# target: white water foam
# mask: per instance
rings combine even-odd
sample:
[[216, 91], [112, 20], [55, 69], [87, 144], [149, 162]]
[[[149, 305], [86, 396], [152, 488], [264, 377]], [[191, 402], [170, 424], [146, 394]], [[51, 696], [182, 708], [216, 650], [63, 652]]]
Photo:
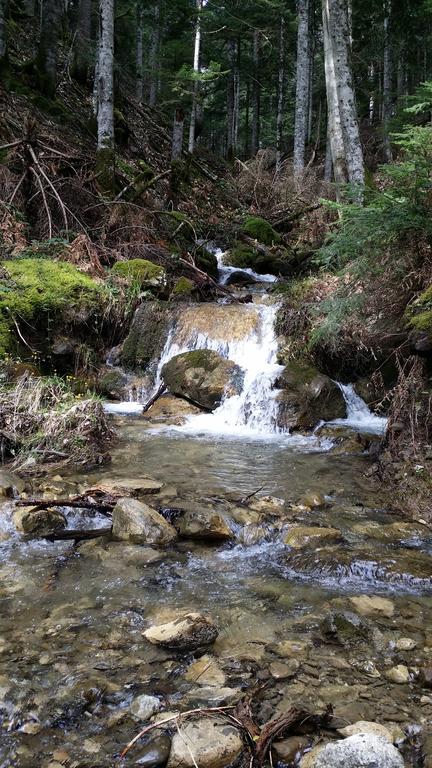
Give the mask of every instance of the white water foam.
[[122, 402], [107, 402], [103, 405], [105, 413], [113, 414], [126, 415], [141, 414], [143, 410], [143, 404], [139, 402], [127, 401]]
[[387, 425], [387, 419], [384, 417], [380, 417], [373, 414], [367, 405], [360, 396], [356, 393], [353, 384], [346, 385], [336, 382], [341, 390], [345, 400], [347, 408], [347, 416], [343, 419], [339, 419], [329, 422], [329, 424], [339, 426], [345, 426], [361, 432], [380, 435], [385, 433]]
[[226, 285], [231, 275], [237, 273], [249, 275], [252, 279], [252, 282], [271, 283], [277, 282], [277, 276], [270, 274], [260, 274], [254, 271], [250, 268], [238, 268], [224, 263], [224, 259], [225, 253], [219, 248], [215, 248], [213, 252], [216, 257], [219, 271], [219, 283], [222, 285]]

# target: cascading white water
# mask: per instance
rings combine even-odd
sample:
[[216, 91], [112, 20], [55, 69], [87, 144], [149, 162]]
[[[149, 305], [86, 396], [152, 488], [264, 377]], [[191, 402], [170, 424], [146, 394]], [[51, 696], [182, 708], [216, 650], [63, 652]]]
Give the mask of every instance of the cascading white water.
[[334, 425], [346, 426], [360, 431], [365, 433], [378, 434], [384, 434], [387, 424], [387, 419], [384, 417], [379, 417], [372, 413], [367, 405], [360, 396], [356, 393], [353, 384], [346, 385], [336, 382], [341, 390], [344, 397], [347, 408], [347, 415], [345, 419], [338, 419], [331, 422]]
[[[284, 367], [277, 364], [277, 342], [274, 330], [274, 325], [277, 309], [276, 305], [251, 304], [232, 307], [221, 307], [209, 308], [208, 304], [191, 308], [178, 327], [171, 330], [159, 363], [155, 388], [160, 386], [162, 368], [173, 356], [198, 349], [210, 349], [239, 365], [244, 372], [244, 382], [241, 394], [226, 398], [213, 413], [193, 417], [182, 427], [183, 431], [252, 436], [278, 433], [277, 420], [277, 390], [273, 389], [275, 380]], [[225, 327], [220, 327], [222, 314], [229, 320]], [[204, 319], [210, 327], [204, 331]]]
[[219, 283], [222, 285], [226, 285], [231, 275], [237, 273], [241, 273], [249, 275], [252, 279], [252, 282], [271, 283], [277, 282], [277, 276], [270, 274], [260, 274], [254, 271], [250, 268], [240, 268], [225, 264], [224, 259], [225, 253], [219, 248], [214, 248], [212, 251], [216, 257], [219, 271]]

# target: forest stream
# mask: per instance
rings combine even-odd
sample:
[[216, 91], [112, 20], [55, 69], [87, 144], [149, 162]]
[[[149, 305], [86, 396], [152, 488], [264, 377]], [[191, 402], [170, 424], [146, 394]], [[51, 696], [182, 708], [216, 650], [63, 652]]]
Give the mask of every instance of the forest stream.
[[[298, 705], [319, 713], [331, 704], [341, 726], [363, 720], [381, 724], [389, 730], [411, 766], [418, 766], [415, 745], [423, 724], [432, 717], [432, 698], [418, 686], [419, 670], [430, 666], [432, 613], [430, 557], [432, 546], [431, 528], [391, 513], [391, 490], [372, 484], [366, 458], [335, 451], [332, 429], [381, 434], [386, 420], [373, 415], [349, 385], [342, 386], [348, 415], [307, 436], [290, 435], [276, 424], [277, 341], [274, 330], [275, 305], [265, 288], [274, 279], [269, 274], [253, 286], [253, 303], [190, 305], [168, 335], [152, 389], [160, 387], [160, 369], [171, 357], [186, 350], [213, 349], [245, 370], [240, 393], [228, 396], [213, 413], [188, 416], [184, 423], [158, 423], [143, 416], [141, 402], [107, 405], [119, 435], [109, 468], [47, 477], [42, 485], [47, 498], [63, 498], [109, 482], [114, 486], [150, 478], [147, 500], [173, 521], [179, 509], [221, 515], [230, 533], [224, 542], [182, 537], [164, 549], [111, 540], [108, 536], [81, 542], [32, 539], [12, 533], [8, 516], [1, 517], [0, 566], [0, 699], [7, 708], [8, 724], [0, 745], [0, 768], [58, 768], [67, 758], [75, 766], [109, 766], [117, 764], [121, 752], [152, 714], [235, 704], [250, 692], [255, 716], [262, 724]], [[177, 652], [146, 642], [142, 633], [148, 628], [190, 611], [209, 615], [220, 632], [211, 649]], [[163, 764], [171, 747], [168, 735], [135, 744], [123, 764], [154, 766]], [[275, 747], [274, 761], [295, 766], [311, 740], [297, 735]], [[70, 529], [107, 527], [106, 516], [63, 508]], [[221, 283], [231, 272], [219, 255]], [[151, 392], [137, 394], [144, 401]]]

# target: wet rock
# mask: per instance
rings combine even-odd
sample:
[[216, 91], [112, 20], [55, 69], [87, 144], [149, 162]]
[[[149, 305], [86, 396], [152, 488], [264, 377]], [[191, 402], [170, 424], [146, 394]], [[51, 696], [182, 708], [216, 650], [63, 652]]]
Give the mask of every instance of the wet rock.
[[275, 652], [282, 658], [307, 658], [311, 647], [311, 642], [307, 640], [288, 640], [277, 643], [275, 647]]
[[155, 423], [161, 423], [179, 426], [185, 423], [190, 416], [197, 415], [202, 412], [201, 408], [180, 397], [172, 395], [164, 395], [155, 402], [143, 416], [144, 419]]
[[134, 750], [132, 764], [138, 766], [149, 768], [158, 768], [165, 765], [169, 757], [171, 746], [171, 738], [166, 734], [164, 733], [154, 737], [143, 747]]
[[155, 301], [144, 301], [138, 308], [134, 316], [129, 333], [123, 345], [120, 357], [121, 364], [130, 369], [144, 369], [151, 363], [159, 358], [166, 340], [173, 315], [172, 308]]
[[423, 667], [420, 671], [419, 678], [421, 685], [426, 688], [432, 689], [432, 667]]
[[126, 497], [130, 496], [139, 497], [160, 492], [163, 486], [162, 482], [156, 480], [148, 477], [142, 477], [138, 478], [121, 478], [117, 479], [101, 478], [97, 485], [97, 489], [115, 497]]
[[324, 747], [316, 749], [303, 758], [300, 764], [300, 768], [404, 768], [404, 761], [397, 749], [384, 738], [370, 733], [363, 733], [351, 736], [341, 741], [326, 744]]
[[388, 618], [392, 617], [394, 613], [394, 604], [391, 600], [379, 596], [367, 595], [359, 595], [350, 598], [350, 602], [358, 613], [363, 616], [377, 616], [382, 615]]
[[243, 749], [243, 742], [238, 730], [232, 726], [217, 719], [206, 718], [201, 720], [185, 723], [179, 726], [179, 732], [174, 735], [168, 764], [168, 768], [193, 768], [196, 764], [201, 768], [226, 768], [239, 756]]
[[357, 721], [357, 722], [337, 730], [342, 736], [347, 737], [363, 733], [373, 734], [381, 737], [393, 744], [393, 734], [389, 729], [382, 725], [377, 723], [366, 721]]
[[349, 612], [334, 612], [325, 617], [320, 626], [321, 632], [325, 638], [344, 646], [354, 646], [365, 642], [369, 642], [372, 638], [372, 628], [360, 617], [356, 614]]
[[169, 391], [173, 394], [185, 397], [205, 409], [213, 410], [220, 404], [224, 397], [239, 394], [243, 383], [243, 372], [237, 364], [224, 358], [212, 350], [204, 349], [183, 353], [175, 356], [165, 364], [162, 370], [162, 377]]
[[395, 647], [397, 650], [405, 652], [413, 650], [417, 645], [416, 641], [411, 638], [404, 637], [398, 639], [395, 644]]
[[318, 492], [312, 491], [302, 495], [297, 501], [296, 506], [302, 509], [318, 509], [323, 507], [327, 504], [326, 500], [324, 496]]
[[23, 492], [25, 485], [22, 479], [16, 475], [5, 470], [0, 469], [0, 497], [12, 498], [17, 495]]
[[278, 516], [282, 515], [285, 509], [285, 502], [283, 499], [272, 496], [264, 496], [262, 497], [254, 497], [247, 502], [248, 509], [266, 516]]
[[152, 626], [143, 633], [147, 640], [153, 644], [181, 651], [190, 651], [199, 649], [213, 644], [218, 634], [218, 630], [210, 619], [203, 615], [198, 613], [191, 613], [181, 616], [174, 620], [163, 624]]
[[240, 699], [242, 695], [242, 690], [228, 687], [223, 687], [209, 686], [196, 688], [188, 692], [185, 697], [185, 703], [189, 706], [194, 706], [215, 707], [232, 704]]
[[226, 678], [225, 674], [214, 657], [208, 655], [204, 655], [198, 660], [191, 664], [185, 674], [185, 679], [191, 682], [197, 683], [204, 686], [222, 686], [225, 684]]
[[97, 392], [103, 397], [121, 401], [127, 400], [127, 393], [129, 380], [125, 373], [120, 368], [108, 367], [99, 372], [97, 384]]
[[153, 715], [161, 709], [161, 702], [157, 697], [143, 694], [135, 698], [131, 703], [130, 710], [133, 716], [139, 720], [148, 720]]
[[346, 416], [346, 405], [341, 390], [331, 379], [306, 362], [302, 361], [292, 361], [286, 367], [276, 382], [276, 386], [283, 391], [279, 393], [279, 425], [292, 430], [303, 429], [312, 429], [322, 420], [329, 421]]
[[290, 529], [284, 538], [284, 543], [294, 549], [299, 549], [311, 545], [319, 545], [323, 541], [327, 543], [335, 543], [341, 540], [342, 536], [340, 531], [334, 528], [307, 527], [305, 526], [295, 526]]
[[234, 536], [223, 517], [219, 514], [210, 509], [197, 508], [195, 509], [187, 509], [181, 517], [176, 520], [176, 527], [180, 536], [184, 538], [220, 541], [226, 541], [232, 539]]
[[299, 669], [300, 663], [296, 659], [292, 659], [285, 663], [276, 661], [271, 663], [269, 669], [270, 673], [274, 679], [285, 679], [294, 676]]
[[13, 514], [13, 522], [18, 532], [26, 534], [41, 535], [47, 534], [55, 530], [66, 528], [67, 522], [65, 516], [57, 509], [38, 509], [35, 507], [17, 507]]
[[292, 736], [281, 741], [276, 741], [272, 743], [273, 761], [276, 756], [276, 761], [281, 761], [286, 764], [292, 764], [308, 745], [308, 740], [306, 737], [298, 736]]
[[398, 684], [407, 684], [410, 680], [410, 674], [408, 668], [404, 665], [400, 664], [390, 669], [385, 672], [385, 677], [391, 682]]
[[113, 510], [112, 520], [113, 524], [112, 532], [114, 538], [133, 542], [164, 546], [172, 542], [177, 536], [175, 529], [155, 510], [144, 503], [130, 498], [120, 498]]

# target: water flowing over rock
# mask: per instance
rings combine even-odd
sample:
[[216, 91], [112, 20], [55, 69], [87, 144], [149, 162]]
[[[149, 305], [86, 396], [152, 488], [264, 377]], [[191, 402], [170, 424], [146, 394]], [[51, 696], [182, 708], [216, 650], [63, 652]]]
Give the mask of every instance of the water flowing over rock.
[[214, 410], [222, 401], [226, 397], [231, 397], [239, 394], [242, 388], [243, 380], [242, 369], [232, 361], [224, 359], [218, 353], [211, 350], [197, 350], [177, 355], [170, 359], [162, 369], [162, 378], [166, 386], [172, 394], [182, 396], [205, 409]]
[[327, 744], [323, 747], [319, 747], [304, 757], [300, 764], [300, 768], [404, 768], [404, 761], [398, 750], [383, 737], [369, 733], [361, 733], [347, 738], [343, 740]]
[[321, 542], [333, 543], [341, 540], [342, 536], [340, 531], [334, 528], [307, 527], [305, 526], [295, 526], [290, 529], [284, 538], [284, 543], [295, 549], [300, 549], [307, 546], [315, 545], [319, 546]]
[[17, 507], [13, 514], [13, 522], [18, 532], [26, 534], [41, 535], [48, 534], [53, 531], [67, 527], [66, 519], [59, 509], [37, 509], [37, 507]]
[[155, 510], [142, 502], [129, 498], [120, 498], [114, 508], [112, 517], [113, 525], [112, 531], [114, 538], [137, 543], [144, 543], [163, 546], [172, 542], [177, 536], [175, 529]]
[[181, 616], [174, 620], [163, 624], [152, 626], [143, 633], [147, 640], [153, 644], [172, 649], [182, 651], [193, 651], [210, 645], [215, 641], [218, 634], [218, 630], [211, 620], [202, 614], [196, 613], [190, 613]]
[[231, 725], [212, 718], [207, 718], [179, 725], [179, 732], [174, 735], [167, 768], [194, 768], [197, 764], [201, 768], [226, 768], [239, 756], [243, 749], [243, 742], [238, 730]]

